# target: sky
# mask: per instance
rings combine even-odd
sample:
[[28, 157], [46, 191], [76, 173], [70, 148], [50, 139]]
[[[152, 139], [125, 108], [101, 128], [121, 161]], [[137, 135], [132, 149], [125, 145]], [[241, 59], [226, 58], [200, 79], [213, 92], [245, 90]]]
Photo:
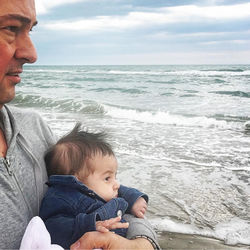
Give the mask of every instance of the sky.
[[117, 65], [192, 64], [250, 64], [250, 1], [239, 0], [119, 0], [36, 0], [38, 26], [30, 33], [38, 52], [38, 60], [36, 64], [43, 65]]

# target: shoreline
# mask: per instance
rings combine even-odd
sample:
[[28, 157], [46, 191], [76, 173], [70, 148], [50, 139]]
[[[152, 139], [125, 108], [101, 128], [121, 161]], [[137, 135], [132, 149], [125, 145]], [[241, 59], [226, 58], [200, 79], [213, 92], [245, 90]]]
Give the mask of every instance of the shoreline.
[[168, 232], [164, 231], [164, 232], [157, 232], [159, 243], [162, 249], [171, 250], [225, 250], [245, 250], [250, 249], [249, 245], [236, 244], [238, 245], [225, 245], [223, 241], [216, 239], [203, 236], [187, 234], [177, 233]]

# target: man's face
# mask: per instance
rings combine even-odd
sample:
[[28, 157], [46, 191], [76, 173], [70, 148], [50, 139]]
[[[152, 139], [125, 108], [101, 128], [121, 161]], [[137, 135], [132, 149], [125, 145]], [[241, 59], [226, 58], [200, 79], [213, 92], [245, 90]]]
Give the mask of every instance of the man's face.
[[22, 66], [26, 63], [34, 63], [37, 58], [36, 51], [32, 43], [29, 35], [32, 28], [36, 23], [36, 16], [34, 0], [1, 0], [0, 7], [0, 108], [6, 103], [12, 100], [15, 96], [15, 85], [21, 81], [20, 75], [22, 72]]

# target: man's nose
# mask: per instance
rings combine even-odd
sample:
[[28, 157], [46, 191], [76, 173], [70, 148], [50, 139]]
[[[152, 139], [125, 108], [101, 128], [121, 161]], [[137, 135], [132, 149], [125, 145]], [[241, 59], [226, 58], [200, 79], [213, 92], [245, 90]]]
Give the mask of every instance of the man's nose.
[[16, 47], [15, 58], [24, 62], [22, 63], [34, 63], [37, 59], [37, 53], [33, 43], [29, 35], [20, 35], [16, 42]]

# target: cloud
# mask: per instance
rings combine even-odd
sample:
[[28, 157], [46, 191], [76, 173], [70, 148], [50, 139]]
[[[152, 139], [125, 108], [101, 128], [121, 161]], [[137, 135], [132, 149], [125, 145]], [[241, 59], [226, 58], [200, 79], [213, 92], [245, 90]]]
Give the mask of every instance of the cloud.
[[[73, 20], [62, 20], [54, 22], [46, 23], [42, 27], [53, 30], [90, 31], [120, 31], [125, 29], [129, 29], [141, 27], [150, 27], [174, 23], [184, 23], [225, 21], [238, 20], [250, 17], [250, 3], [243, 3], [243, 4], [212, 6], [203, 6], [189, 5], [170, 7], [157, 8], [150, 12], [140, 12], [138, 11], [130, 12], [126, 15], [120, 16], [97, 16], [93, 18]], [[56, 5], [68, 3], [69, 1], [64, 0], [56, 1], [43, 0], [45, 9], [49, 9]], [[82, 0], [71, 0], [70, 3], [80, 1], [84, 1]], [[41, 12], [43, 10], [41, 5], [40, 10]], [[48, 4], [46, 7], [44, 3]]]
[[42, 15], [46, 14], [53, 8], [63, 5], [87, 1], [85, 0], [35, 0], [37, 15]]
[[250, 33], [250, 30], [247, 30], [243, 31], [236, 31], [216, 32], [202, 32], [182, 33], [177, 33], [179, 34], [174, 33], [164, 32], [160, 32], [152, 34], [146, 35], [152, 39], [160, 40], [164, 40], [172, 38], [174, 39], [179, 38], [177, 39], [194, 38], [194, 39], [198, 38], [203, 39], [201, 38], [207, 39], [215, 37], [217, 38], [234, 37], [249, 37]]
[[203, 42], [200, 44], [207, 45], [215, 45], [228, 43], [241, 45], [248, 44], [250, 43], [250, 40], [237, 40], [233, 39], [235, 40], [227, 40], [211, 41]]
[[172, 18], [171, 21], [174, 22], [190, 21], [198, 19], [211, 20], [221, 20], [240, 19], [248, 17], [250, 17], [250, 3], [247, 3], [243, 4], [214, 6], [199, 6], [191, 5], [181, 6], [166, 8], [165, 9], [171, 13], [167, 14]]
[[213, 64], [237, 64], [242, 63], [249, 64], [250, 60], [250, 50], [236, 51], [225, 50], [218, 52], [219, 51], [214, 52], [198, 51], [187, 52], [183, 51], [175, 52], [146, 53], [139, 53], [141, 52], [130, 54], [120, 54], [98, 55], [91, 55], [86, 61], [87, 65], [91, 59], [97, 64], [104, 65], [108, 63], [115, 65], [128, 65], [132, 63], [140, 65], [153, 65], [177, 64]]

